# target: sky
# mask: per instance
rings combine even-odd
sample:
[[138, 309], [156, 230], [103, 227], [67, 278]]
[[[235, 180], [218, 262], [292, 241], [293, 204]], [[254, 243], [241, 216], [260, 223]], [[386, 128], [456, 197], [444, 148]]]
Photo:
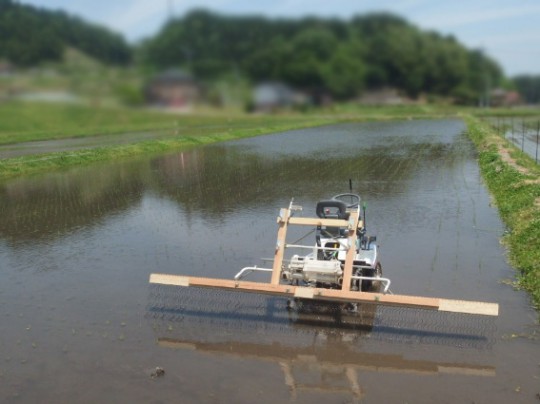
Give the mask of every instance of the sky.
[[451, 34], [468, 48], [481, 49], [500, 64], [508, 76], [520, 74], [540, 74], [540, 0], [198, 0], [26, 0], [19, 1], [52, 10], [60, 9], [121, 33], [132, 43], [157, 33], [170, 16], [180, 17], [193, 8], [204, 8], [228, 15], [262, 15], [273, 18], [280, 17], [296, 18], [310, 15], [348, 19], [355, 15], [371, 12], [387, 11], [400, 15], [423, 30], [435, 30], [442, 34]]

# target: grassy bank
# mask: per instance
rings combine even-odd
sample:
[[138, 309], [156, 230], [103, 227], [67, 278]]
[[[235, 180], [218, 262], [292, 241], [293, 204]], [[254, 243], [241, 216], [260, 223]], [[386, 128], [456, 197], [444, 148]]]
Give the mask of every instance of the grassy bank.
[[324, 125], [342, 121], [336, 118], [306, 118], [298, 117], [291, 119], [261, 117], [248, 120], [241, 120], [237, 121], [223, 118], [211, 125], [207, 125], [203, 127], [195, 127], [184, 126], [180, 131], [182, 135], [169, 136], [165, 139], [159, 139], [134, 143], [126, 145], [119, 145], [40, 155], [33, 155], [10, 159], [0, 160], [0, 178], [6, 178], [65, 168], [72, 166], [139, 155], [146, 155], [168, 151], [185, 149], [195, 146], [224, 141], [295, 129]]
[[196, 114], [186, 114], [170, 113], [145, 109], [136, 109], [85, 105], [35, 102], [11, 102], [0, 105], [0, 146], [4, 145], [45, 140], [95, 136], [110, 136], [121, 133], [167, 130], [182, 135], [211, 135], [216, 132], [261, 127], [268, 127], [299, 123], [319, 118], [319, 116], [309, 116], [297, 114], [277, 115], [247, 115], [237, 111], [229, 113], [217, 110], [209, 111]]
[[143, 109], [135, 109], [85, 104], [71, 104], [16, 101], [0, 104], [0, 145], [55, 139], [95, 136], [106, 136], [122, 133], [163, 130], [174, 130], [182, 134], [211, 134], [224, 128], [231, 130], [246, 127], [261, 127], [323, 119], [338, 120], [356, 119], [367, 120], [407, 119], [428, 118], [456, 115], [458, 110], [453, 108], [422, 105], [375, 107], [361, 107], [357, 105], [339, 105], [329, 108], [313, 110], [303, 114], [297, 113], [284, 113], [276, 115], [253, 115], [245, 114], [238, 110], [228, 111], [221, 110], [199, 109], [197, 114], [175, 114]]
[[[207, 143], [240, 138], [293, 129], [350, 121], [431, 118], [446, 116], [456, 116], [457, 110], [452, 108], [422, 105], [412, 105], [381, 107], [360, 106], [353, 104], [309, 111], [303, 114], [290, 112], [273, 115], [248, 115], [239, 111], [199, 110], [198, 114], [182, 115], [153, 111], [110, 107], [95, 105], [24, 102], [20, 101], [0, 104], [0, 145], [19, 144], [27, 142], [80, 137], [93, 137], [92, 142], [99, 146], [101, 139], [107, 140], [107, 146], [89, 149], [0, 160], [0, 178], [5, 178], [105, 160], [180, 149]], [[152, 140], [136, 141], [128, 145], [115, 145], [115, 135], [131, 132], [149, 132], [157, 134]]]
[[504, 139], [497, 135], [494, 129], [477, 118], [469, 117], [466, 120], [470, 137], [476, 145], [479, 153], [479, 162], [482, 174], [497, 205], [501, 216], [509, 231], [503, 239], [508, 248], [511, 264], [519, 271], [517, 285], [530, 293], [536, 308], [540, 310], [540, 169], [530, 157], [520, 151]]
[[0, 145], [23, 142], [107, 134], [123, 132], [170, 128], [174, 126], [176, 117], [167, 114], [134, 110], [123, 108], [115, 108], [93, 107], [76, 104], [67, 104], [28, 102], [8, 102], [0, 105]]

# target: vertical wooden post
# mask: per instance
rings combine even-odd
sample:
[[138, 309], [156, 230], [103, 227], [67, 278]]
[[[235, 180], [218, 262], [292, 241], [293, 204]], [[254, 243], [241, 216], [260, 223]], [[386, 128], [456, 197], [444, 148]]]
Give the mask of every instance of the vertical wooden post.
[[351, 212], [349, 220], [351, 224], [349, 231], [348, 240], [349, 248], [347, 252], [344, 267], [343, 281], [341, 290], [350, 291], [350, 287], [352, 278], [353, 266], [354, 258], [356, 254], [356, 243], [357, 237], [356, 232], [359, 220], [360, 210]]
[[290, 214], [290, 210], [283, 208], [280, 210], [280, 214], [278, 218], [278, 228], [277, 239], [274, 258], [272, 275], [271, 282], [272, 285], [278, 285], [280, 281], [283, 259], [284, 255], [286, 235], [288, 222]]

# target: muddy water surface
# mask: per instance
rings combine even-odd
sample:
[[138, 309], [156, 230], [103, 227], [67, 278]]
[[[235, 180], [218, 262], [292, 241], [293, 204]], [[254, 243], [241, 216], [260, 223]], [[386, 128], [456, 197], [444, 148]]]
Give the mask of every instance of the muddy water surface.
[[[504, 230], [480, 177], [471, 143], [466, 138], [462, 121], [446, 120], [343, 125], [303, 130], [212, 146], [156, 158], [103, 165], [7, 182], [0, 185], [0, 402], [262, 402], [416, 402], [473, 402], [478, 403], [535, 402], [540, 391], [540, 346], [535, 312], [530, 309], [527, 296], [500, 282], [514, 277], [498, 241]], [[148, 286], [148, 275], [153, 272], [232, 278], [243, 265], [264, 264], [259, 258], [273, 256], [278, 208], [288, 204], [292, 196], [311, 215], [317, 200], [348, 191], [348, 178], [368, 204], [368, 232], [377, 235], [381, 250], [384, 275], [391, 278], [394, 293], [499, 302], [502, 314], [496, 319], [370, 306], [351, 316], [326, 306], [286, 312], [284, 299], [248, 295]], [[305, 235], [302, 231], [290, 235], [291, 242]], [[155, 372], [156, 366], [166, 370], [162, 377]]]

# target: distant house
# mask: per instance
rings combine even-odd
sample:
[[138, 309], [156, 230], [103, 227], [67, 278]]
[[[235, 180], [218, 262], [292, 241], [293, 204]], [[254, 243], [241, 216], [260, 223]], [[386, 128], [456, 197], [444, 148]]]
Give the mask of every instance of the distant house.
[[201, 90], [200, 86], [192, 76], [183, 71], [176, 69], [171, 69], [155, 76], [146, 84], [145, 93], [146, 100], [149, 104], [166, 108], [181, 109], [188, 109], [201, 99]]
[[253, 90], [253, 97], [254, 109], [257, 111], [270, 111], [281, 108], [289, 107], [293, 105], [295, 101], [295, 93], [287, 86], [280, 82], [264, 82], [255, 86]]
[[492, 91], [490, 95], [491, 96], [490, 105], [496, 107], [498, 106], [503, 107], [516, 106], [522, 104], [522, 101], [519, 93], [515, 91], [507, 91], [501, 88], [497, 88]]
[[12, 64], [4, 60], [0, 60], [0, 77], [4, 77], [11, 76], [14, 72], [14, 68]]
[[359, 104], [372, 105], [397, 105], [406, 103], [406, 101], [399, 93], [397, 89], [393, 88], [382, 88], [377, 90], [366, 91], [358, 100]]

